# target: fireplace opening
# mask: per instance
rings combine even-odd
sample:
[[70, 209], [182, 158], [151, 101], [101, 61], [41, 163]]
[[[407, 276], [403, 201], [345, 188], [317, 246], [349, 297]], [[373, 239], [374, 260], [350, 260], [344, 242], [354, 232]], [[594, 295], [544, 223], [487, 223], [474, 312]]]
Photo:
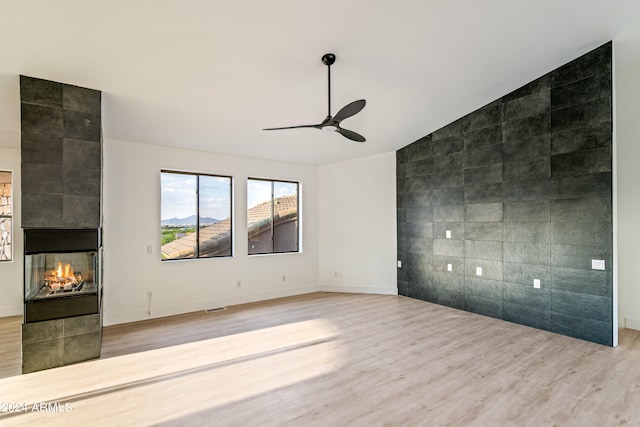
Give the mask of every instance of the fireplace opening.
[[97, 292], [97, 285], [94, 278], [97, 267], [97, 251], [89, 252], [63, 253], [45, 253], [28, 255], [25, 261], [26, 271], [31, 273], [26, 277], [27, 283], [25, 284], [27, 300], [33, 300], [63, 296], [69, 296]]
[[25, 323], [99, 313], [100, 295], [100, 230], [71, 230], [57, 229], [53, 230], [27, 229], [25, 233], [25, 267], [24, 282], [25, 288]]

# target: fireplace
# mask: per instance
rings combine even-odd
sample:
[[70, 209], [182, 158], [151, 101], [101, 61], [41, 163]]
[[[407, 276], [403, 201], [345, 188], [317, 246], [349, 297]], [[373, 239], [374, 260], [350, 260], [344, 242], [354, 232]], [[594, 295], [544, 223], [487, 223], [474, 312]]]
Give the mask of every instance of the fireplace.
[[100, 299], [100, 254], [101, 248], [100, 229], [69, 230], [65, 229], [24, 229], [25, 257], [24, 291], [25, 301], [25, 323], [37, 322], [99, 313]]
[[21, 146], [21, 222], [24, 232], [24, 319], [22, 327], [22, 373], [28, 373], [101, 357], [102, 317], [101, 303], [103, 282], [101, 233], [102, 217], [102, 166], [101, 91], [25, 76], [20, 76]]

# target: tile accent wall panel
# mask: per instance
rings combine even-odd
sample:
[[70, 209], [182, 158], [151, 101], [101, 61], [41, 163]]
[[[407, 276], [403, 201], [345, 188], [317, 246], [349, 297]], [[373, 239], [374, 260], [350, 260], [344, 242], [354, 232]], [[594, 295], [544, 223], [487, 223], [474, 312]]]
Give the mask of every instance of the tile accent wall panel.
[[[548, 132], [538, 135], [507, 140], [505, 140], [502, 147], [503, 151], [503, 160], [506, 162], [510, 162], [525, 159], [548, 156], [550, 153], [550, 136]], [[558, 144], [562, 144], [562, 142], [558, 142]]]
[[20, 75], [20, 91], [21, 101], [31, 104], [63, 108], [63, 84], [51, 81], [33, 78]]
[[500, 319], [503, 318], [503, 303], [501, 299], [496, 299], [486, 298], [479, 295], [466, 293], [465, 296], [465, 310], [468, 311], [479, 314]]
[[504, 221], [550, 221], [550, 200], [541, 200], [531, 201], [527, 200], [525, 201], [511, 201], [503, 203], [504, 215]]
[[[547, 265], [538, 265], [519, 263], [504, 262], [504, 280], [513, 284], [518, 284], [532, 289], [533, 280], [537, 279], [541, 281], [541, 288], [543, 292], [548, 294], [551, 275], [551, 268]], [[536, 289], [535, 292], [539, 292]]]
[[[448, 136], [450, 137], [438, 138], [434, 138], [432, 144], [432, 156], [442, 156], [451, 154], [450, 159], [450, 164], [457, 164], [459, 160], [462, 156], [460, 154], [456, 155], [456, 153], [461, 152], [464, 147], [464, 139], [460, 136]], [[447, 165], [445, 162], [441, 162], [440, 166]]]
[[466, 151], [497, 144], [502, 143], [502, 126], [500, 123], [499, 125], [468, 132], [464, 134], [464, 150]]
[[568, 315], [555, 312], [551, 312], [551, 331], [573, 337], [607, 345], [611, 345], [611, 321], [605, 321], [589, 319], [582, 317]]
[[430, 295], [431, 295], [430, 299], [424, 299], [429, 301], [454, 308], [464, 310], [465, 308], [465, 300], [463, 292], [448, 291], [448, 290], [436, 287], [431, 290]]
[[101, 115], [101, 92], [81, 87], [68, 85], [63, 85], [63, 106], [65, 110], [87, 113], [91, 115], [97, 116]]
[[[399, 288], [404, 295], [608, 345], [612, 345], [612, 163], [611, 158], [612, 126], [611, 43], [608, 43], [405, 147], [397, 152], [398, 204], [398, 256], [409, 268], [398, 272]], [[605, 260], [606, 271], [591, 270], [591, 259]], [[540, 281], [540, 288], [534, 288], [534, 280]]]
[[433, 206], [433, 222], [464, 222], [464, 205], [457, 205], [452, 206]]
[[20, 75], [21, 117], [22, 205], [22, 224], [24, 228], [100, 228], [100, 218], [102, 146], [101, 137], [101, 91], [88, 89]]
[[551, 315], [548, 309], [539, 310], [531, 307], [528, 305], [523, 305], [509, 302], [505, 300], [503, 307], [503, 320], [505, 320], [544, 330], [551, 330]]
[[451, 232], [451, 239], [456, 240], [465, 240], [465, 224], [462, 222], [433, 222], [433, 234], [434, 238], [439, 239], [447, 239], [447, 231]]
[[535, 289], [528, 284], [526, 285], [505, 282], [504, 291], [504, 299], [505, 303], [509, 303], [515, 305], [523, 306], [535, 309], [540, 311], [549, 312], [551, 297], [551, 293], [548, 287], [547, 288]]
[[551, 244], [551, 266], [556, 267], [561, 267], [585, 270], [591, 270], [591, 260], [596, 259], [605, 261], [606, 271], [611, 271], [613, 256], [613, 251], [611, 246], [591, 246], [569, 245], [559, 245]]
[[601, 296], [606, 296], [610, 295], [610, 289], [612, 286], [612, 274], [610, 271], [586, 270], [556, 267], [551, 267], [551, 273], [553, 280], [553, 284], [554, 290], [573, 292]]
[[491, 184], [489, 185], [483, 185], [477, 186], [469, 185], [464, 188], [464, 203], [482, 203], [501, 202], [503, 198], [503, 184]]
[[612, 122], [604, 122], [602, 123], [594, 124], [564, 131], [555, 131], [551, 136], [551, 154], [556, 155], [587, 149], [601, 147], [610, 147], [612, 139]]
[[63, 109], [56, 107], [52, 107], [23, 103], [21, 106], [21, 117], [22, 131], [26, 133], [35, 134], [57, 136], [63, 136], [64, 130]]
[[470, 222], [464, 225], [465, 240], [470, 241], [489, 241], [502, 242], [503, 238], [503, 222], [478, 222], [474, 223]]
[[47, 164], [56, 167], [60, 167], [63, 163], [64, 148], [63, 147], [63, 138], [60, 136], [41, 134], [22, 134], [21, 141], [21, 161], [26, 164]]

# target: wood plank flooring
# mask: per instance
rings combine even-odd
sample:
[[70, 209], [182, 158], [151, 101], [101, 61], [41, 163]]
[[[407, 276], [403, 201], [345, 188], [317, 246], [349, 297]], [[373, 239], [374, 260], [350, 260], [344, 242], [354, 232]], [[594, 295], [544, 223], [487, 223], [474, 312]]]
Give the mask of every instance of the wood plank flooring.
[[[21, 373], [21, 332], [22, 316], [13, 316], [9, 317], [0, 317], [0, 379], [11, 376], [18, 375]], [[0, 394], [0, 402], [2, 402], [2, 397]]]
[[[0, 414], [0, 425], [77, 426], [81, 425], [246, 426], [580, 426], [640, 425], [640, 332], [620, 330], [620, 347], [611, 348], [400, 296], [319, 293], [239, 306], [215, 313], [195, 313], [105, 328], [102, 359], [0, 380], [0, 402], [26, 403], [26, 412]], [[50, 403], [42, 410], [33, 412], [33, 403]]]

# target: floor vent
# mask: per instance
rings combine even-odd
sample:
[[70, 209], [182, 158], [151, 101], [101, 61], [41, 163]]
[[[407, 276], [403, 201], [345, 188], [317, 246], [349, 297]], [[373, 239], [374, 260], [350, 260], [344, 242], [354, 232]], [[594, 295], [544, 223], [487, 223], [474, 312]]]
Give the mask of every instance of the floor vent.
[[227, 310], [227, 308], [225, 307], [220, 307], [218, 308], [204, 309], [204, 312], [207, 313], [213, 313]]

